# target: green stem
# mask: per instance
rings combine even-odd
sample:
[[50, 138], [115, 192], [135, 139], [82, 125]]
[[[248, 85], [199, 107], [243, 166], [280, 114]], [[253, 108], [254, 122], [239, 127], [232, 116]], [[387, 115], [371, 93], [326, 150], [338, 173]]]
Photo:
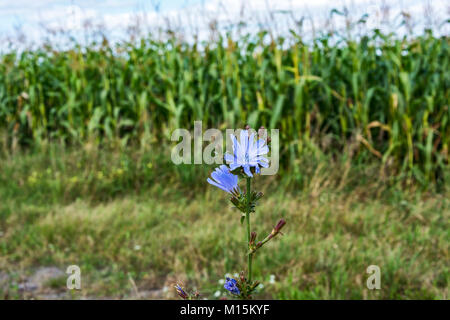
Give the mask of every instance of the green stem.
[[[250, 221], [250, 208], [251, 188], [251, 178], [247, 178], [247, 208], [246, 212], [247, 232], [247, 237], [248, 247], [250, 250], [250, 240], [251, 236]], [[252, 280], [252, 258], [253, 254], [251, 253], [249, 254], [248, 255], [248, 281], [251, 282]]]

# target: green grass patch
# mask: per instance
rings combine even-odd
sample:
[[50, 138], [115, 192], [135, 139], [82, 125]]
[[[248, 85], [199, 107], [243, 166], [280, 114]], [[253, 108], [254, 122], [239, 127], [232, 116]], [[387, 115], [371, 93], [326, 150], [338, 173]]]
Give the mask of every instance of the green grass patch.
[[[25, 154], [3, 159], [0, 165], [0, 270], [11, 275], [16, 274], [16, 280], [40, 266], [56, 266], [65, 271], [68, 265], [76, 264], [82, 269], [82, 290], [72, 297], [133, 297], [133, 281], [140, 292], [161, 289], [160, 298], [175, 297], [171, 286], [177, 281], [183, 281], [188, 288], [197, 287], [204, 297], [213, 298], [217, 290], [224, 291], [219, 281], [227, 273], [240, 272], [245, 263], [244, 229], [239, 222], [240, 214], [232, 209], [226, 195], [205, 182], [210, 168], [203, 166], [176, 167], [166, 162], [162, 154], [154, 151], [147, 153], [138, 150], [122, 152], [107, 151], [90, 153], [80, 150], [54, 152]], [[281, 216], [287, 221], [283, 236], [270, 243], [254, 257], [254, 278], [263, 280], [264, 286], [258, 298], [296, 299], [448, 299], [449, 192], [424, 192], [409, 186], [391, 184], [375, 176], [376, 168], [361, 170], [356, 166], [351, 166], [345, 179], [342, 169], [347, 162], [336, 161], [300, 168], [305, 183], [292, 185], [288, 178], [258, 177], [255, 185], [266, 194], [251, 221], [259, 237], [264, 237]], [[366, 268], [373, 264], [381, 267], [381, 290], [368, 290], [366, 286]], [[0, 292], [2, 297], [17, 298], [24, 297], [12, 286]], [[66, 285], [60, 278], [49, 283], [49, 289], [60, 289]], [[275, 281], [268, 280], [275, 275]]]

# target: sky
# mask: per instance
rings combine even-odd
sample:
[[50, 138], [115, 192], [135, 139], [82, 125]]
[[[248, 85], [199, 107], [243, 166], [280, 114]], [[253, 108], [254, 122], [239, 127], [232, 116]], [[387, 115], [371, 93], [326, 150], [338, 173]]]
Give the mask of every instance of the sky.
[[[321, 28], [320, 21], [325, 21], [333, 8], [341, 9], [345, 6], [349, 8], [352, 15], [357, 18], [364, 13], [370, 13], [370, 24], [376, 26], [381, 22], [380, 8], [390, 6], [390, 18], [395, 20], [401, 10], [406, 11], [421, 21], [415, 27], [422, 30], [425, 24], [424, 11], [431, 11], [431, 15], [438, 21], [444, 21], [449, 18], [449, 2], [444, 0], [281, 0], [222, 0], [64, 0], [0, 0], [0, 41], [6, 39], [20, 43], [41, 42], [51, 32], [56, 33], [60, 30], [69, 30], [74, 37], [80, 37], [84, 29], [99, 30], [112, 39], [126, 38], [127, 30], [134, 26], [147, 30], [167, 26], [169, 20], [171, 27], [183, 31], [189, 30], [205, 34], [210, 21], [215, 19], [222, 28], [240, 21], [245, 21], [250, 31], [265, 21], [272, 19], [282, 29], [288, 28], [284, 23], [287, 18], [286, 11], [294, 12], [290, 16], [298, 20], [302, 17], [311, 17], [315, 20], [316, 26], [310, 25], [308, 30], [315, 28]], [[441, 33], [449, 33], [448, 24], [439, 27]], [[246, 14], [242, 15], [242, 6], [243, 2]], [[266, 12], [273, 12], [272, 17]]]

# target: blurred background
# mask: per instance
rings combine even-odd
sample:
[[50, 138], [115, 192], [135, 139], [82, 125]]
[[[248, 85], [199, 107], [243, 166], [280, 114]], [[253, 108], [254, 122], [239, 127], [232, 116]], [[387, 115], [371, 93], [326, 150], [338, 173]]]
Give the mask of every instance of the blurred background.
[[[281, 216], [286, 219], [285, 234], [255, 256], [254, 277], [261, 280], [257, 299], [448, 299], [449, 263], [449, 162], [450, 128], [449, 4], [445, 1], [328, 1], [253, 0], [247, 1], [123, 0], [83, 1], [47, 0], [0, 0], [0, 293], [1, 299], [175, 299], [174, 282], [182, 282], [188, 290], [198, 289], [202, 298], [215, 299], [225, 295], [223, 284], [224, 275], [239, 273], [245, 265], [245, 237], [238, 212], [232, 210], [226, 194], [205, 182], [214, 165], [173, 165], [171, 134], [175, 128], [193, 129], [194, 121], [202, 121], [204, 130], [263, 126], [280, 130], [280, 169], [277, 175], [256, 177], [255, 186], [265, 194], [253, 218], [255, 231], [264, 238]], [[66, 269], [71, 264], [81, 268], [82, 290], [68, 290]], [[381, 270], [381, 290], [368, 290], [366, 267], [377, 264]]]

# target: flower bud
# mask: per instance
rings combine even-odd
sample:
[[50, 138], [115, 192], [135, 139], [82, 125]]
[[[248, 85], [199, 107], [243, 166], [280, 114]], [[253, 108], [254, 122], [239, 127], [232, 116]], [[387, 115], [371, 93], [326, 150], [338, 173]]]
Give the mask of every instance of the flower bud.
[[270, 239], [277, 235], [284, 226], [286, 223], [286, 221], [284, 219], [280, 219], [276, 226], [274, 228], [269, 236], [269, 240]]
[[257, 233], [253, 231], [252, 233], [251, 231], [250, 242], [251, 247], [254, 243], [256, 239]]
[[246, 281], [245, 276], [243, 270], [240, 274], [240, 279], [241, 283], [245, 283]]
[[179, 284], [176, 284], [175, 287], [177, 293], [181, 298], [186, 299], [188, 298], [188, 295], [187, 294]]
[[286, 223], [287, 222], [283, 219], [280, 219], [278, 223], [277, 224], [274, 229], [277, 233], [280, 232], [280, 231], [284, 226]]

